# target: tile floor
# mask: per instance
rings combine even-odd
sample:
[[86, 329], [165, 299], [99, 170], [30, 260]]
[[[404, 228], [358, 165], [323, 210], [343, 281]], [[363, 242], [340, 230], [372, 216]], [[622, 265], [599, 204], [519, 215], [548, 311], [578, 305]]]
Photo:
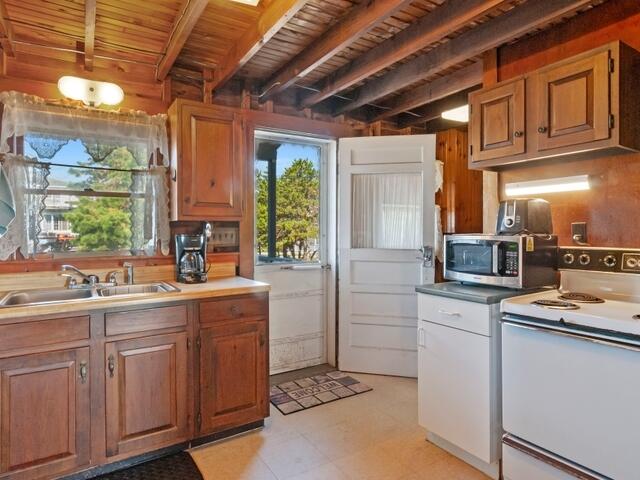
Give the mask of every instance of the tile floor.
[[202, 446], [190, 452], [206, 480], [418, 480], [486, 480], [484, 475], [446, 452], [425, 441], [425, 433], [417, 424], [417, 381], [410, 379], [359, 374], [353, 374], [357, 379], [373, 387], [374, 391], [285, 416], [272, 407], [264, 429], [210, 445]]

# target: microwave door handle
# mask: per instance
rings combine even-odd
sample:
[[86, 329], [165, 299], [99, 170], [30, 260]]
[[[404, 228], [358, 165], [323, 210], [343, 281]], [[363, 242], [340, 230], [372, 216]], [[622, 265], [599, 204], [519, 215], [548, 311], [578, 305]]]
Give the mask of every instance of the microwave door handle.
[[499, 247], [498, 243], [494, 243], [492, 246], [492, 272], [494, 275], [498, 275], [499, 273], [498, 254], [499, 256]]

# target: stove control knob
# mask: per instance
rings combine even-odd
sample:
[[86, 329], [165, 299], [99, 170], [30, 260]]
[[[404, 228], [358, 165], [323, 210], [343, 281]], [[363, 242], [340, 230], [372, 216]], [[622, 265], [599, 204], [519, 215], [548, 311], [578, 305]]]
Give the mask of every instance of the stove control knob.
[[626, 262], [626, 266], [629, 268], [637, 268], [639, 264], [638, 263], [638, 259], [637, 259], [634, 257], [629, 257]]
[[591, 259], [590, 255], [584, 253], [579, 256], [579, 263], [584, 266], [590, 265]]
[[575, 258], [574, 254], [570, 253], [566, 253], [563, 257], [563, 260], [565, 264], [573, 264], [575, 260]]
[[604, 257], [603, 261], [606, 267], [613, 268], [617, 264], [617, 260], [615, 256], [613, 255], [608, 255]]

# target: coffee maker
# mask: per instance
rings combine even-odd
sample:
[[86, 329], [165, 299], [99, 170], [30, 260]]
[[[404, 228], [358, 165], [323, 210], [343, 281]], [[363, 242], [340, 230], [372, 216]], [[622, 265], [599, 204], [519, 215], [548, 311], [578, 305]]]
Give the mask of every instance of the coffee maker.
[[208, 271], [206, 259], [207, 241], [207, 234], [204, 232], [200, 234], [179, 234], [175, 236], [176, 250], [177, 281], [183, 283], [203, 283], [207, 282], [207, 273]]

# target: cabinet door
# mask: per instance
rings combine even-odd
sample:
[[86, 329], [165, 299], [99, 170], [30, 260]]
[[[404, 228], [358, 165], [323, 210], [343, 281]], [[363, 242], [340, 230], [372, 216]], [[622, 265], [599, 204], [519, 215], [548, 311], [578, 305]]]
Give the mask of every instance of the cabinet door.
[[609, 51], [605, 51], [582, 60], [558, 66], [552, 69], [541, 72], [535, 76], [538, 105], [537, 142], [538, 150], [544, 150], [610, 138], [609, 120], [610, 108]]
[[182, 132], [182, 151], [180, 157], [180, 177], [182, 197], [178, 201], [182, 202], [181, 209], [183, 215], [189, 217], [207, 218], [212, 217], [241, 217], [243, 209], [243, 178], [242, 171], [243, 159], [241, 147], [242, 141], [242, 123], [237, 114], [208, 107], [185, 105], [182, 112], [181, 126]]
[[470, 94], [471, 113], [470, 118], [471, 140], [471, 154], [472, 162], [482, 161], [525, 153], [525, 80], [521, 79], [514, 82], [502, 85]]
[[88, 347], [68, 350], [17, 357], [0, 360], [0, 477], [9, 476], [15, 479], [53, 477], [89, 464], [90, 458], [90, 418], [89, 351]]
[[268, 415], [268, 350], [266, 324], [264, 320], [229, 323], [203, 328], [200, 332], [201, 343], [200, 354], [200, 408], [201, 422], [200, 433], [205, 434], [227, 429], [263, 419]]
[[420, 373], [425, 386], [421, 392], [421, 421], [426, 429], [488, 463], [493, 462], [491, 411], [491, 373], [490, 338], [449, 327], [421, 321], [421, 326], [424, 330], [424, 345], [420, 357]]
[[187, 386], [188, 381], [187, 366], [187, 332], [106, 343], [105, 349], [106, 401], [106, 419], [107, 455], [111, 456], [186, 440], [188, 433]]

